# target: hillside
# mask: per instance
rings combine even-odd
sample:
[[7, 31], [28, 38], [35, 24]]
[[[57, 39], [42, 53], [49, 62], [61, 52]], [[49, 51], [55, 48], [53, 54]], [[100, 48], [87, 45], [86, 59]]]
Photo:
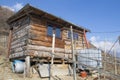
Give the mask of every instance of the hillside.
[[5, 30], [6, 31], [8, 32], [9, 31], [9, 27], [7, 23], [6, 22], [8, 18], [14, 14], [14, 12], [6, 7], [0, 6], [0, 29], [1, 31], [0, 32]]
[[14, 12], [7, 7], [3, 6], [0, 6], [0, 55], [4, 55], [4, 57], [6, 53], [5, 50], [6, 50], [5, 46], [7, 45], [7, 40], [8, 42], [7, 37], [9, 33], [9, 26], [6, 21], [7, 21], [8, 18], [14, 14]]

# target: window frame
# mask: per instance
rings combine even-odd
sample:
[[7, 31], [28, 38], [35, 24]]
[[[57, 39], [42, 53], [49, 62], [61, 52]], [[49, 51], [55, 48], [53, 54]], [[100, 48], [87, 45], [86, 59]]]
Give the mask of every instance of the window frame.
[[[55, 33], [55, 38], [57, 38], [61, 39], [62, 37], [62, 33], [61, 29], [58, 25], [54, 25], [49, 23], [48, 25], [47, 23], [47, 36], [53, 37], [52, 36], [54, 35], [49, 35], [48, 32], [48, 28], [50, 25], [53, 29], [52, 30], [52, 34]], [[59, 29], [60, 33], [59, 36], [56, 36], [57, 31], [55, 30], [58, 29]]]
[[[53, 36], [53, 32], [54, 28], [53, 29], [52, 25], [47, 25], [47, 36]], [[50, 26], [52, 28], [52, 32], [49, 32], [48, 29]], [[52, 34], [49, 34], [50, 33]]]
[[[73, 32], [73, 40], [79, 40], [79, 33], [77, 32]], [[72, 31], [68, 30], [68, 39], [71, 39], [71, 32]], [[77, 34], [77, 39], [76, 37]]]

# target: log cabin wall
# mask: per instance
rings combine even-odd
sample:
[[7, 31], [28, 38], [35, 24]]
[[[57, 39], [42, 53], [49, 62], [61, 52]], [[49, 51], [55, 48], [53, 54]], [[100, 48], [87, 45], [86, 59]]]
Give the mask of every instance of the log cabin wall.
[[9, 45], [11, 45], [10, 50], [10, 58], [22, 57], [23, 56], [27, 53], [27, 48], [26, 48], [28, 41], [28, 32], [30, 27], [29, 23], [30, 25], [30, 21], [29, 17], [25, 16], [26, 17], [23, 17], [13, 22], [12, 22], [10, 26], [11, 26], [12, 34], [11, 44]]
[[[24, 59], [24, 57], [28, 55], [32, 58], [37, 58], [35, 57], [44, 58], [49, 58], [51, 57], [52, 47], [52, 35], [51, 31], [49, 34], [50, 28], [52, 28], [52, 33], [53, 31], [56, 35], [55, 42], [55, 57], [56, 59], [65, 58], [70, 59], [72, 58], [71, 49], [70, 31], [70, 27], [72, 24], [73, 28], [73, 33], [75, 49], [82, 49], [86, 48], [86, 45], [84, 35], [84, 28], [80, 27], [77, 26], [73, 24], [63, 20], [64, 19], [57, 18], [57, 17], [39, 10], [35, 8], [28, 5], [21, 10], [14, 16], [9, 19], [11, 21], [8, 21], [11, 29], [12, 31], [12, 37], [10, 51], [10, 58], [13, 59], [17, 58], [17, 59], [21, 58]], [[86, 32], [88, 31], [87, 29]]]
[[[47, 33], [47, 25], [49, 25], [47, 20], [43, 19], [45, 20], [43, 20], [37, 17], [31, 16], [30, 26], [31, 26], [29, 30], [29, 36], [28, 43], [28, 47], [27, 47], [29, 52], [32, 52], [29, 54], [35, 55], [33, 56], [46, 57], [51, 57], [52, 47], [52, 36], [49, 36]], [[65, 54], [64, 49], [64, 40], [61, 39], [63, 38], [55, 38], [55, 53], [56, 57], [54, 58], [64, 57], [64, 52]], [[54, 24], [53, 22], [52, 24]]]
[[[71, 49], [71, 40], [69, 36], [70, 32], [69, 34], [70, 30], [68, 27], [67, 29], [63, 29], [62, 34], [62, 36], [65, 42], [65, 46], [64, 44], [65, 48], [64, 46], [65, 52], [65, 56], [66, 58], [70, 58], [71, 59], [72, 58]], [[73, 33], [74, 33], [78, 34], [76, 36], [77, 39], [75, 39], [75, 36], [74, 39], [74, 48], [75, 50], [79, 49], [83, 49], [86, 48], [86, 44], [84, 40], [83, 34], [84, 33], [78, 30], [74, 29], [73, 28]], [[74, 36], [74, 34], [72, 35]]]
[[[16, 21], [11, 24], [13, 28], [12, 33], [12, 38], [11, 49], [11, 53], [9, 54], [13, 54], [11, 56], [11, 58], [24, 56], [27, 55], [43, 57], [49, 57], [52, 55], [50, 54], [52, 51], [52, 36], [48, 36], [47, 31], [47, 26], [49, 21], [48, 21], [44, 19], [43, 20], [39, 18], [33, 17], [35, 16], [27, 17], [28, 16], [24, 17]], [[66, 27], [61, 26], [61, 38], [56, 38], [55, 41], [55, 54], [59, 59], [59, 57], [63, 57], [71, 59], [72, 58], [71, 49], [71, 41], [69, 37], [68, 38], [70, 29], [68, 28], [64, 28]], [[75, 30], [74, 28], [74, 32], [78, 34], [78, 38], [79, 39], [75, 40], [75, 49], [82, 49], [87, 47], [83, 47], [86, 45], [85, 44], [83, 36], [83, 32], [78, 30]], [[54, 24], [53, 22], [52, 24]]]
[[[33, 17], [32, 15], [31, 20], [31, 28], [29, 32], [29, 50], [34, 53], [38, 54], [43, 57], [49, 57], [51, 52], [52, 52], [52, 36], [48, 36], [47, 33], [47, 26], [48, 24], [46, 23], [50, 22], [44, 19], [43, 20], [37, 17]], [[70, 59], [72, 58], [71, 49], [71, 41], [69, 37], [68, 39], [69, 29], [70, 28], [66, 28], [62, 26], [61, 27], [61, 38], [56, 38], [55, 41], [55, 53], [56, 55], [61, 57], [70, 58]], [[83, 32], [75, 29], [74, 31], [77, 35], [78, 39], [76, 40], [75, 41], [75, 49], [81, 49], [86, 48], [85, 45], [83, 34]], [[54, 25], [56, 24], [52, 23], [50, 24], [54, 24]], [[42, 51], [44, 52], [41, 52]]]

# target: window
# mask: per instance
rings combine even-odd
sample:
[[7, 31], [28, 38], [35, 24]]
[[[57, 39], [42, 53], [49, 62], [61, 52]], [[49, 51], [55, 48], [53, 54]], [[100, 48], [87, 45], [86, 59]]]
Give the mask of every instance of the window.
[[60, 28], [56, 28], [55, 33], [57, 38], [61, 38], [61, 32]]
[[[78, 33], [74, 32], [73, 33], [73, 38], [74, 40], [78, 40], [78, 35], [79, 37]], [[69, 40], [71, 37], [71, 32], [69, 30], [68, 35]]]
[[49, 25], [48, 24], [47, 30], [47, 34], [48, 36], [52, 36], [53, 34], [54, 33], [56, 34], [54, 35], [58, 38], [61, 38], [61, 29], [55, 26]]
[[78, 40], [78, 33], [73, 33], [73, 36], [74, 40]]
[[71, 33], [72, 32], [68, 31], [68, 38], [71, 39]]
[[50, 25], [48, 25], [47, 30], [47, 35], [52, 36], [53, 34], [53, 27]]

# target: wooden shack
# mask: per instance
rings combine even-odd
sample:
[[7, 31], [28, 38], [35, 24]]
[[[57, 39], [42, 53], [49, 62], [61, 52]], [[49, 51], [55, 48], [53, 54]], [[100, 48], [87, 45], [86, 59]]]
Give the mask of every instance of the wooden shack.
[[[72, 59], [71, 48], [71, 39], [70, 34], [71, 34], [70, 30], [70, 26], [74, 27], [73, 28], [73, 35], [75, 43], [75, 49], [82, 49], [87, 48], [86, 32], [90, 31], [89, 30], [83, 27], [79, 26], [76, 25], [60, 18], [48, 13], [36, 8], [31, 6], [28, 4], [25, 6], [14, 15], [7, 20], [7, 21], [10, 26], [9, 45], [9, 50], [8, 48], [9, 56], [10, 60], [20, 59], [24, 59], [23, 60], [28, 56], [30, 57], [30, 61], [35, 61], [38, 59], [44, 62], [48, 62], [48, 61], [51, 57], [52, 47], [52, 43], [53, 33], [55, 33], [55, 55], [54, 59], [55, 63], [63, 63], [61, 62], [65, 59]], [[70, 63], [68, 62], [67, 62], [65, 63]]]

